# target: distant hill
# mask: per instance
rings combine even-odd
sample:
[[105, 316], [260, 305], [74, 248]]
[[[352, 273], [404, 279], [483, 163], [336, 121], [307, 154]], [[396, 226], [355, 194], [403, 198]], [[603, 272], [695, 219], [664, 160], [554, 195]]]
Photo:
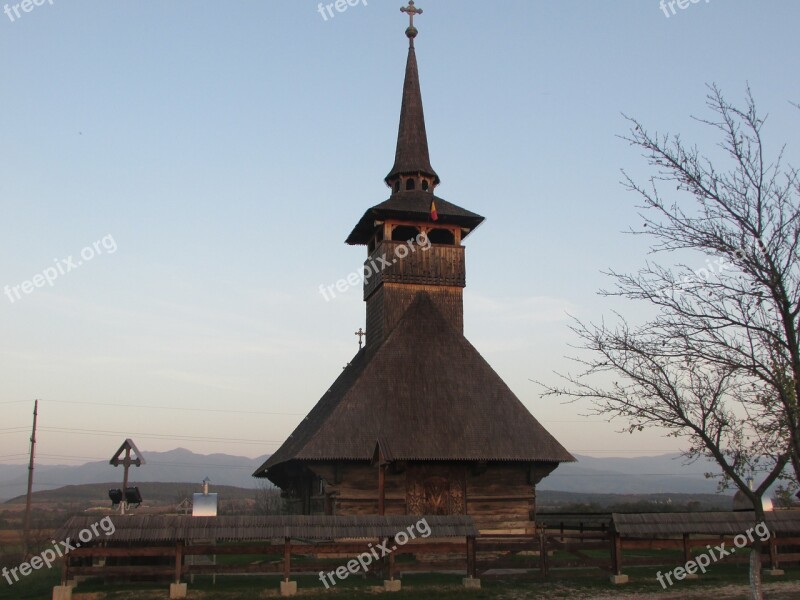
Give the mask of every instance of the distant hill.
[[617, 494], [562, 492], [558, 491], [537, 491], [537, 511], [541, 513], [564, 512], [587, 512], [596, 511], [609, 512], [613, 511], [628, 512], [715, 511], [726, 511], [732, 509], [732, 496], [720, 494], [655, 493], [651, 494]]
[[[578, 511], [596, 510], [601, 511], [635, 509], [659, 511], [682, 510], [730, 510], [732, 499], [728, 496], [710, 494], [603, 494], [545, 491], [539, 491], [537, 495], [537, 507], [540, 512]], [[35, 492], [33, 496], [33, 505], [46, 504], [65, 506], [69, 505], [80, 510], [97, 506], [110, 506], [107, 496], [107, 490], [120, 484], [111, 482], [95, 484], [70, 485], [58, 489]], [[200, 486], [183, 483], [150, 482], [140, 484], [146, 507], [174, 507], [183, 499], [200, 490]], [[213, 486], [211, 491], [218, 493], [222, 505], [233, 501], [254, 501], [256, 491], [252, 489], [229, 486]], [[24, 505], [25, 499], [24, 494], [8, 501], [6, 505]]]
[[[51, 490], [38, 491], [33, 494], [33, 503], [49, 503], [90, 504], [108, 504], [108, 489], [121, 487], [118, 482], [105, 482], [107, 483], [71, 485]], [[191, 499], [193, 493], [202, 491], [201, 486], [186, 483], [162, 482], [143, 483], [139, 486], [146, 504], [161, 505], [176, 505], [185, 498]], [[230, 500], [252, 500], [256, 490], [231, 486], [213, 486], [210, 491]], [[6, 504], [21, 504], [25, 502], [24, 494], [6, 501]]]
[[715, 494], [718, 480], [705, 478], [705, 472], [719, 472], [719, 468], [713, 463], [705, 461], [697, 461], [688, 465], [682, 456], [676, 453], [649, 457], [622, 458], [618, 457], [602, 458], [574, 455], [579, 462], [562, 464], [539, 484], [538, 490], [573, 492], [640, 494], [668, 493]]
[[[678, 453], [652, 457], [618, 458], [599, 458], [575, 455], [579, 462], [572, 464], [562, 464], [537, 487], [540, 492], [549, 491], [608, 494], [715, 494], [717, 483], [704, 477], [704, 472], [714, 470], [712, 464], [700, 462], [686, 466]], [[204, 478], [210, 478], [213, 486], [227, 486], [254, 489], [263, 484], [263, 480], [254, 479], [251, 475], [269, 456], [251, 458], [221, 454], [201, 455], [181, 448], [167, 452], [143, 452], [148, 464], [130, 470], [131, 484], [154, 482], [177, 482], [199, 485]], [[34, 491], [54, 489], [70, 485], [97, 484], [122, 480], [122, 469], [113, 467], [104, 461], [75, 466], [61, 466], [41, 465], [35, 469]], [[27, 465], [0, 465], [0, 502], [24, 494], [26, 490]]]
[[[142, 467], [130, 469], [130, 481], [132, 485], [145, 482], [178, 482], [199, 485], [206, 476], [211, 480], [213, 486], [227, 485], [242, 488], [256, 489], [263, 481], [251, 477], [252, 473], [267, 459], [268, 455], [256, 458], [250, 458], [221, 454], [201, 455], [182, 448], [166, 452], [142, 452], [147, 462]], [[40, 465], [35, 468], [34, 490], [39, 491], [59, 488], [64, 486], [118, 481], [120, 486], [123, 476], [123, 469], [111, 466], [106, 460], [77, 466], [69, 465], [60, 466]], [[27, 489], [27, 465], [0, 465], [0, 502], [24, 494]]]

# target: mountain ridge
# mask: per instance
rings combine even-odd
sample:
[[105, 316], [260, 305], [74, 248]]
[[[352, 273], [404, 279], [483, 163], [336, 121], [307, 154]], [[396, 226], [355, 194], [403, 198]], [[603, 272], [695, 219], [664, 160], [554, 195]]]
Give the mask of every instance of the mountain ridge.
[[[685, 493], [690, 494], [712, 494], [716, 492], [716, 481], [705, 477], [704, 472], [716, 470], [711, 462], [700, 461], [690, 464], [683, 464], [681, 455], [676, 453], [656, 456], [636, 457], [594, 457], [575, 455], [579, 462], [562, 464], [537, 486], [537, 490], [584, 493], [621, 494]], [[265, 480], [253, 479], [252, 474], [270, 455], [253, 458], [217, 453], [203, 455], [181, 447], [165, 452], [142, 452], [147, 464], [130, 470], [130, 483], [165, 482], [198, 483], [208, 476], [213, 485], [226, 485], [256, 490]], [[34, 490], [39, 491], [71, 485], [103, 483], [117, 479], [122, 480], [122, 469], [112, 467], [107, 461], [92, 461], [79, 465], [37, 465], [34, 475]], [[27, 484], [27, 464], [0, 465], [0, 503], [25, 493]]]

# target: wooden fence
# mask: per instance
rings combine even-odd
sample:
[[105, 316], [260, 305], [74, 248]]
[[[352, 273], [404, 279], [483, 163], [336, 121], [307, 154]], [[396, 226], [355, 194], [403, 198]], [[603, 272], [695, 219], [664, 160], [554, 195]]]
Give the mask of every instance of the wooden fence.
[[[631, 524], [632, 515], [579, 515], [565, 514], [542, 515], [535, 535], [478, 535], [467, 516], [449, 530], [449, 537], [399, 541], [392, 535], [366, 536], [358, 540], [311, 540], [288, 536], [264, 541], [237, 542], [233, 539], [213, 544], [193, 543], [182, 538], [171, 543], [163, 541], [129, 540], [120, 544], [85, 545], [72, 551], [63, 565], [63, 583], [78, 576], [127, 579], [162, 578], [178, 582], [192, 575], [249, 574], [279, 574], [288, 582], [293, 574], [331, 572], [360, 556], [371, 555], [369, 572], [390, 579], [412, 572], [459, 571], [472, 578], [493, 577], [500, 568], [504, 578], [511, 574], [548, 576], [553, 570], [592, 567], [608, 575], [622, 575], [624, 568], [634, 566], [677, 567], [723, 543], [730, 549], [737, 543], [737, 536], [729, 534], [690, 533], [694, 529], [741, 531], [748, 518], [719, 518], [717, 523], [704, 523], [703, 516], [659, 515], [648, 517], [648, 522]], [[797, 517], [769, 521], [771, 535], [763, 547], [763, 564], [776, 572], [785, 563], [800, 563], [800, 536], [792, 533], [800, 528], [800, 512]], [[253, 559], [241, 564], [193, 564], [186, 556], [245, 556]], [[744, 552], [724, 558], [726, 564], [747, 561]], [[672, 554], [637, 554], [643, 550], [673, 550]], [[392, 550], [379, 558], [376, 549], [381, 547]]]

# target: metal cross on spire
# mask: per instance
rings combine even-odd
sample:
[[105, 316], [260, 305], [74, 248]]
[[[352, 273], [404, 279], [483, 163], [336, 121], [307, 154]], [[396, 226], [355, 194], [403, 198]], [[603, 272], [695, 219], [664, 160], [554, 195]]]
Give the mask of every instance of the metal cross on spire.
[[416, 7], [414, 1], [415, 0], [409, 0], [409, 6], [400, 8], [401, 12], [408, 14], [409, 18], [409, 26], [406, 31], [406, 34], [410, 41], [411, 46], [413, 47], [413, 41], [418, 32], [414, 25], [414, 17], [423, 13], [423, 10]]
[[362, 338], [367, 335], [366, 334], [361, 327], [355, 334], [359, 339], [358, 341], [360, 350], [362, 348], [363, 344]]
[[400, 11], [409, 14], [409, 27], [413, 29], [414, 25], [413, 20], [415, 15], [423, 13], [423, 10], [415, 7], [414, 0], [409, 0], [409, 7], [401, 7]]

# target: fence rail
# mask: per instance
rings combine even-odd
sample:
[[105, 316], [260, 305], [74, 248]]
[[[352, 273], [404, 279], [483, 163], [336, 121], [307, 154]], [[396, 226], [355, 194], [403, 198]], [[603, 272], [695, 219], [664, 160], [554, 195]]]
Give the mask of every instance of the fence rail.
[[[450, 541], [417, 539], [400, 546], [392, 538], [328, 541], [313, 543], [287, 538], [256, 543], [229, 543], [186, 545], [182, 542], [171, 544], [112, 546], [83, 546], [72, 551], [65, 561], [62, 576], [64, 582], [78, 575], [121, 578], [173, 578], [176, 582], [190, 575], [245, 574], [282, 574], [287, 582], [293, 573], [327, 571], [383, 544], [393, 549], [388, 555], [373, 563], [371, 572], [391, 578], [402, 572], [435, 571], [459, 571], [470, 577], [493, 577], [497, 569], [511, 569], [520, 574], [540, 574], [546, 577], [552, 569], [595, 568], [606, 574], [621, 575], [625, 566], [679, 566], [692, 559], [693, 551], [705, 552], [707, 546], [734, 546], [734, 536], [674, 534], [657, 537], [623, 537], [610, 526], [603, 530], [597, 519], [588, 521], [567, 520], [564, 515], [558, 515], [558, 527], [552, 527], [553, 519], [540, 524], [535, 535], [507, 534], [454, 538]], [[774, 570], [784, 563], [800, 563], [800, 536], [774, 534], [762, 547], [763, 563]], [[246, 564], [189, 564], [185, 557], [212, 555], [246, 556], [258, 558]], [[741, 553], [722, 559], [728, 563], [739, 563], [748, 559]], [[635, 555], [642, 551], [676, 551], [650, 556]]]

